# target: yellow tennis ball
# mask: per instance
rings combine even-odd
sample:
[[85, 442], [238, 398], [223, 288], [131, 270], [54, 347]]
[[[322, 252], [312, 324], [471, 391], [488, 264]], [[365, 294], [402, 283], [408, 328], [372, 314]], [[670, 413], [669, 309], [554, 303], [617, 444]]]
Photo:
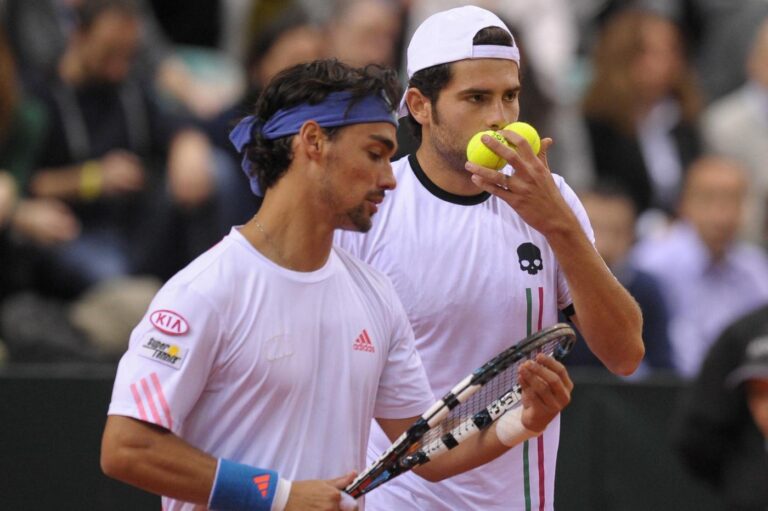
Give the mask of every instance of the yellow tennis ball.
[[515, 131], [514, 132], [524, 137], [532, 148], [534, 154], [538, 155], [541, 147], [541, 139], [536, 129], [528, 123], [519, 121], [508, 124], [503, 130]]
[[500, 134], [492, 130], [487, 130], [476, 133], [470, 140], [467, 146], [467, 159], [471, 162], [491, 169], [499, 170], [507, 164], [506, 160], [495, 153], [483, 143], [481, 139], [482, 135], [486, 134], [494, 138], [505, 145], [509, 145], [505, 138]]

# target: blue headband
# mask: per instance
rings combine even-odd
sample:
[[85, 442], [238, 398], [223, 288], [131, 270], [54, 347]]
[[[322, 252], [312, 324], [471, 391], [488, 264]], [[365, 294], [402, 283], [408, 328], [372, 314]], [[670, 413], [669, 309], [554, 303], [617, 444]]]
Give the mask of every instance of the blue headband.
[[[258, 130], [265, 139], [272, 140], [298, 133], [305, 121], [314, 120], [320, 127], [329, 128], [364, 123], [387, 122], [397, 127], [397, 122], [393, 107], [383, 96], [370, 95], [363, 97], [352, 103], [353, 95], [349, 92], [335, 92], [329, 94], [324, 100], [316, 104], [303, 103], [293, 107], [279, 110], [263, 124], [254, 116], [248, 116], [242, 119], [228, 136], [238, 152], [243, 153], [246, 146], [254, 141], [254, 133]], [[244, 153], [241, 167], [249, 179], [252, 192], [259, 197], [263, 195], [257, 175], [253, 171], [253, 166]]]

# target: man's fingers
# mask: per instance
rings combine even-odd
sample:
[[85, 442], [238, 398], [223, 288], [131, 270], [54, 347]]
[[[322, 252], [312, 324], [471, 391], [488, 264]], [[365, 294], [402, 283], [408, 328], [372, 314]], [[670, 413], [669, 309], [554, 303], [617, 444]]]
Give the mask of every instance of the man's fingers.
[[464, 167], [474, 175], [470, 178], [474, 184], [485, 191], [494, 194], [501, 195], [501, 192], [507, 192], [515, 183], [513, 178], [495, 170], [480, 166], [471, 162], [467, 162]]
[[473, 175], [471, 178], [472, 182], [481, 190], [490, 194], [495, 195], [506, 201], [510, 200], [512, 193], [509, 188], [506, 188], [489, 181], [477, 175]]
[[561, 408], [559, 401], [553, 394], [547, 383], [537, 375], [530, 371], [525, 372], [521, 369], [520, 376], [520, 380], [523, 391], [524, 404], [530, 406], [535, 406], [538, 410], [553, 414]]
[[328, 480], [328, 483], [340, 490], [346, 488], [354, 480], [356, 476], [356, 472], [351, 472], [345, 475], [334, 479]]
[[535, 168], [543, 163], [544, 167], [548, 169], [546, 158], [546, 153], [553, 143], [551, 138], [543, 139], [541, 149], [537, 159], [526, 139], [514, 132], [502, 130], [500, 131], [514, 148], [504, 144], [492, 137], [485, 135], [480, 140], [494, 152], [506, 160], [515, 170], [514, 176], [506, 176], [501, 172], [478, 165], [471, 162], [466, 163], [465, 168], [474, 174], [480, 176], [486, 181], [504, 189], [509, 189], [518, 180], [532, 177]]
[[548, 137], [541, 140], [541, 145], [540, 150], [537, 156], [544, 164], [549, 169], [548, 161], [547, 157], [549, 149], [551, 148], [554, 143], [551, 138]]
[[[525, 158], [535, 157], [536, 156], [526, 138], [513, 131], [507, 130], [499, 130], [499, 132], [507, 141], [512, 146], [511, 148], [507, 147], [495, 140], [493, 141], [495, 142], [511, 155], [519, 155]], [[507, 154], [496, 153], [504, 157], [507, 158]], [[495, 146], [492, 150], [496, 151]], [[486, 145], [490, 147], [490, 143]]]
[[530, 392], [533, 398], [538, 400], [546, 407], [553, 410], [560, 410], [570, 402], [570, 378], [568, 377], [566, 382], [561, 374], [546, 367], [537, 361], [528, 363], [520, 368], [521, 383], [524, 390]]
[[[495, 153], [503, 158], [518, 172], [521, 168], [525, 167], [524, 162], [526, 158], [535, 158], [533, 154], [532, 150], [525, 139], [516, 133], [509, 131], [501, 130], [500, 132], [512, 146], [506, 145], [494, 138], [487, 135], [481, 137], [482, 142]], [[522, 146], [518, 146], [518, 144], [526, 144]], [[522, 172], [528, 172], [526, 168]]]
[[498, 185], [502, 185], [505, 175], [501, 172], [467, 161], [465, 164], [465, 169], [475, 175], [480, 177], [484, 180]]
[[572, 390], [574, 386], [569, 374], [564, 365], [553, 357], [542, 354], [538, 354], [536, 357], [536, 362], [550, 370], [553, 373], [561, 380], [568, 390]]

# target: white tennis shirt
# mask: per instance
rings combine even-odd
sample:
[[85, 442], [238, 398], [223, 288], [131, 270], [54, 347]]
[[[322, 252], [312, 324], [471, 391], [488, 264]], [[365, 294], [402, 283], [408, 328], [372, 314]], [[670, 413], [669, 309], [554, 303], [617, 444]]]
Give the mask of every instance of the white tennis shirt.
[[[393, 165], [398, 187], [385, 199], [368, 233], [336, 232], [337, 243], [390, 277], [407, 311], [433, 392], [440, 398], [463, 377], [514, 342], [558, 321], [558, 310], [572, 305], [566, 280], [544, 236], [526, 224], [512, 208], [497, 197], [484, 194], [473, 197], [455, 196], [437, 188], [424, 174], [414, 156], [399, 159]], [[367, 498], [368, 510], [387, 511], [397, 509], [462, 510], [553, 510], [555, 466], [560, 424], [558, 416], [540, 437], [529, 441], [484, 466], [439, 483], [429, 483], [410, 473], [373, 491]], [[553, 175], [555, 183], [592, 242], [594, 237], [585, 212], [574, 192], [559, 175]], [[377, 427], [373, 428], [368, 457], [383, 451], [390, 443]]]
[[[235, 228], [223, 240], [172, 278], [155, 297], [146, 315], [132, 333], [129, 348], [119, 365], [108, 414], [127, 416], [163, 426], [204, 452], [254, 466], [277, 470], [283, 478], [292, 480], [329, 478], [364, 469], [366, 448], [372, 418], [402, 418], [420, 415], [434, 400], [413, 342], [413, 334], [401, 304], [388, 278], [336, 247], [323, 268], [313, 272], [294, 272], [280, 267], [260, 254]], [[164, 511], [197, 509], [194, 505], [163, 498]]]

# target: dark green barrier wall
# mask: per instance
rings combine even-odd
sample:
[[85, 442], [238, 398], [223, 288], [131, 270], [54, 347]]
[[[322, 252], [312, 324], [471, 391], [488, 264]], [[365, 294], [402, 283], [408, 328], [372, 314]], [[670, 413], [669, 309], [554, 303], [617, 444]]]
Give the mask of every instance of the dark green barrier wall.
[[[0, 371], [0, 509], [13, 511], [66, 510], [160, 510], [159, 499], [108, 479], [99, 470], [99, 443], [111, 390], [113, 368], [76, 367], [69, 368], [31, 367]], [[574, 373], [577, 386], [571, 406], [564, 413], [557, 477], [556, 510], [561, 511], [653, 511], [676, 510], [719, 511], [725, 509], [714, 496], [687, 476], [670, 451], [667, 439], [668, 427], [681, 387], [674, 381], [630, 385]]]
[[101, 474], [99, 466], [100, 439], [106, 416], [114, 373], [114, 368], [49, 368], [43, 367], [8, 371], [0, 377], [0, 509], [12, 511], [75, 510], [81, 511], [122, 510], [129, 511], [160, 510], [160, 499], [107, 478]]
[[563, 411], [561, 437], [556, 480], [556, 510], [562, 511], [723, 511], [727, 509], [708, 488], [690, 477], [672, 451], [670, 445], [670, 426], [683, 388], [677, 380], [670, 378], [658, 378], [641, 384], [620, 382], [610, 378], [571, 371], [576, 384], [571, 405]]

